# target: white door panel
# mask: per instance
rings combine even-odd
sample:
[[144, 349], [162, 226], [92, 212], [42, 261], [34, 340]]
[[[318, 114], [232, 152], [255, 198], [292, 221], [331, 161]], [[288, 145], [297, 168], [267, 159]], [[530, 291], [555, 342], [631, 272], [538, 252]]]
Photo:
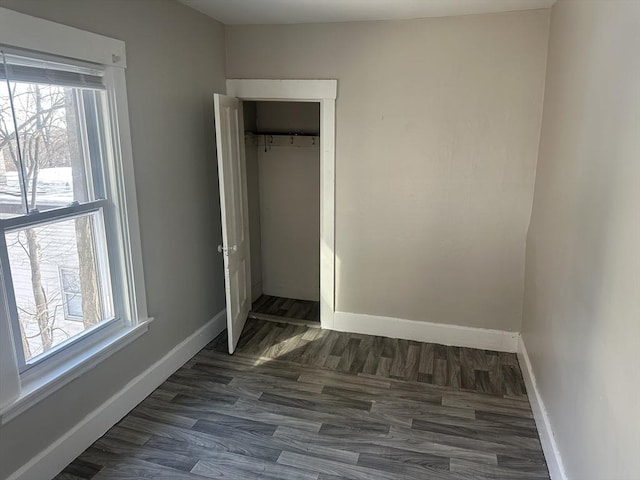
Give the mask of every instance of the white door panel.
[[244, 147], [244, 131], [241, 101], [236, 98], [215, 94], [214, 101], [218, 166], [223, 242], [222, 251], [224, 258], [229, 353], [233, 353], [243, 329], [251, 306], [250, 289], [250, 266], [248, 208], [246, 178], [246, 167]]

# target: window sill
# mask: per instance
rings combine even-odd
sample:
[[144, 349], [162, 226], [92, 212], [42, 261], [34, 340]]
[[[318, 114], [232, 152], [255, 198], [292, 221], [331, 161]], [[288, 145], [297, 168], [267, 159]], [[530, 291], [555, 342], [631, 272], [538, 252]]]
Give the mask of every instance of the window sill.
[[0, 410], [0, 425], [4, 425], [67, 384], [93, 368], [113, 354], [138, 338], [146, 332], [153, 318], [149, 318], [130, 328], [123, 329], [114, 335], [94, 345], [53, 370], [22, 384], [21, 395]]

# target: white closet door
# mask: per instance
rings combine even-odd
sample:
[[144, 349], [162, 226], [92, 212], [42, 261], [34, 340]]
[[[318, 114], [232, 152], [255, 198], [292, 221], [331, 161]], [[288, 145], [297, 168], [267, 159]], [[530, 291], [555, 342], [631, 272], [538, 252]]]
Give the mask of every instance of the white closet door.
[[251, 282], [250, 273], [250, 254], [246, 167], [244, 148], [244, 133], [242, 107], [242, 102], [236, 98], [215, 94], [214, 101], [218, 165], [223, 242], [218, 248], [224, 255], [225, 283], [229, 354], [234, 352], [246, 321], [251, 306], [250, 289]]

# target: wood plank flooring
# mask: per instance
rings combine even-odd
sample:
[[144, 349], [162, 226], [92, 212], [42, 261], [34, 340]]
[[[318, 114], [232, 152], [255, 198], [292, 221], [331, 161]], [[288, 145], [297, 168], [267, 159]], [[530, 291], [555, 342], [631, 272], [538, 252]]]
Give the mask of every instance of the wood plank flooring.
[[263, 315], [316, 322], [320, 322], [320, 306], [319, 302], [310, 301], [265, 295], [261, 295], [252, 305], [252, 312], [258, 316]]
[[549, 479], [548, 473], [517, 362], [513, 355], [328, 331], [249, 319], [234, 356], [226, 354], [226, 334], [221, 335], [186, 364], [55, 478], [62, 480], [157, 478], [161, 479], [310, 479], [314, 480], [431, 479]]
[[516, 354], [443, 345], [310, 328], [282, 323], [275, 324], [265, 321], [249, 320], [237, 347], [237, 352], [257, 356], [283, 360], [355, 374], [364, 374], [450, 387], [483, 393], [521, 397], [527, 395]]

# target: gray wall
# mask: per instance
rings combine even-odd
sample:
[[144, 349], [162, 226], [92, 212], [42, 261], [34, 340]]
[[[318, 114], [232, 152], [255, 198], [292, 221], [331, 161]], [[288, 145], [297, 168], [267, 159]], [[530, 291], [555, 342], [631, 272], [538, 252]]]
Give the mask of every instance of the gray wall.
[[611, 1], [561, 1], [553, 7], [544, 110], [533, 211], [527, 244], [525, 312], [522, 333], [543, 400], [570, 479], [578, 480], [623, 479], [640, 478], [640, 414], [637, 406], [640, 393], [640, 60], [640, 2]]
[[221, 240], [220, 218], [212, 107], [212, 92], [225, 92], [224, 49], [224, 31], [220, 24], [172, 0], [47, 0], [0, 0], [1, 6], [126, 41], [128, 62], [127, 81], [134, 160], [149, 311], [156, 319], [147, 334], [0, 429], [0, 478], [4, 478], [48, 445], [224, 308], [222, 257], [214, 249]]
[[[278, 138], [270, 147], [264, 148], [264, 137], [257, 137], [262, 144], [256, 147], [257, 161], [259, 168], [259, 207], [261, 236], [260, 240], [262, 289], [265, 294], [289, 298], [319, 301], [319, 246], [320, 210], [319, 199], [320, 191], [319, 141], [314, 145], [306, 138], [294, 138], [295, 145], [290, 145], [288, 139]], [[258, 132], [318, 134], [320, 130], [320, 111], [318, 102], [272, 102], [256, 102], [256, 126]]]
[[268, 295], [315, 301], [320, 301], [320, 148], [317, 139], [314, 146], [309, 136], [294, 138], [294, 145], [290, 144], [289, 137], [275, 137], [274, 143], [265, 150], [263, 141], [257, 148], [259, 171], [261, 243], [263, 292]]
[[256, 301], [263, 292], [262, 279], [262, 268], [261, 231], [259, 174], [257, 138], [253, 136], [245, 136], [245, 153], [247, 176], [248, 210], [249, 218], [250, 253], [251, 271], [251, 293], [252, 301]]
[[[256, 137], [249, 135], [245, 137], [245, 154], [247, 174], [247, 184], [250, 242], [251, 280], [251, 293], [252, 301], [257, 300], [263, 292], [262, 287], [262, 278], [261, 267], [262, 257], [260, 235], [261, 235], [260, 220], [260, 197], [258, 163]], [[244, 126], [245, 132], [254, 132], [257, 130], [256, 123], [256, 102], [243, 102], [243, 110]]]
[[[263, 135], [245, 137], [251, 246], [252, 299], [257, 299], [262, 294], [315, 301], [319, 301], [319, 190], [320, 184], [319, 153], [319, 143], [316, 138], [315, 147], [309, 137], [294, 138], [295, 145], [290, 145], [289, 138], [275, 137], [274, 143], [265, 148]], [[320, 129], [319, 103], [265, 101], [261, 102], [244, 102], [244, 124], [246, 132], [294, 133], [317, 134]]]
[[320, 106], [318, 102], [284, 102], [264, 101], [262, 102], [255, 102], [256, 106], [256, 117], [257, 131], [263, 133], [289, 133], [312, 134], [318, 135], [320, 132]]
[[243, 120], [245, 133], [248, 132], [253, 132], [257, 131], [257, 125], [256, 118], [257, 112], [256, 106], [258, 102], [250, 101], [243, 101]]
[[336, 151], [336, 304], [338, 310], [436, 322], [519, 331], [522, 317], [525, 237], [531, 210], [539, 134], [547, 47], [549, 10], [404, 21], [274, 26], [227, 26], [227, 78], [334, 78], [338, 80]]

